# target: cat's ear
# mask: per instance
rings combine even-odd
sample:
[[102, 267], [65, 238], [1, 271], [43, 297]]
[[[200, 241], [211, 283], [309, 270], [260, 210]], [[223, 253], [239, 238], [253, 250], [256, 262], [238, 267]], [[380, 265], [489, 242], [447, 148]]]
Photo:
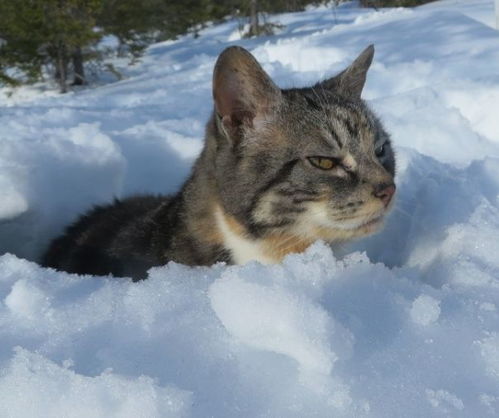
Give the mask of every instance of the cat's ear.
[[255, 119], [259, 117], [264, 118], [266, 114], [278, 104], [281, 99], [281, 92], [252, 55], [241, 47], [234, 46], [226, 49], [221, 53], [215, 66], [213, 77], [213, 93], [215, 104], [215, 110], [226, 132], [231, 136], [238, 132], [241, 125], [253, 126]]
[[319, 86], [323, 88], [332, 90], [346, 97], [356, 99], [360, 99], [363, 88], [365, 84], [367, 72], [372, 62], [374, 54], [374, 45], [369, 45], [355, 60], [352, 64], [339, 74], [332, 78], [319, 83]]

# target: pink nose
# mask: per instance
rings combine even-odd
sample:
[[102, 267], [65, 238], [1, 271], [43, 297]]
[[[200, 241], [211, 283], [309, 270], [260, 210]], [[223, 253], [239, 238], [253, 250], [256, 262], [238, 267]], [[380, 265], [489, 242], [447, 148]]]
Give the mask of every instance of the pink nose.
[[395, 192], [396, 188], [397, 187], [393, 184], [381, 184], [376, 187], [374, 194], [377, 198], [381, 199], [385, 206], [386, 208], [390, 202]]

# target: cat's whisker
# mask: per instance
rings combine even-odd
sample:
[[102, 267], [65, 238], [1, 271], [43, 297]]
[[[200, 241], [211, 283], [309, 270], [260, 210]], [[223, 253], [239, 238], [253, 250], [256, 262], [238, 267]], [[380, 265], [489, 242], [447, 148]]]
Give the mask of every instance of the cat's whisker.
[[273, 248], [275, 249], [279, 252], [283, 254], [286, 254], [293, 250], [297, 248], [300, 248], [302, 245], [310, 243], [310, 239], [300, 237], [292, 236], [286, 240], [280, 243], [276, 246]]
[[414, 217], [414, 215], [407, 212], [399, 207], [395, 207], [391, 210], [393, 210], [393, 212], [399, 213], [407, 217], [410, 221], [410, 222], [415, 224], [420, 228], [425, 231], [429, 231], [431, 228], [428, 227], [425, 223], [418, 219]]
[[395, 205], [392, 209], [393, 211], [400, 212], [402, 214], [406, 215], [408, 217], [413, 217], [413, 214], [410, 213], [400, 207]]
[[281, 248], [286, 246], [291, 243], [295, 243], [297, 238], [296, 236], [292, 235], [291, 235], [287, 237], [282, 241], [278, 241], [276, 245], [275, 244], [275, 248], [281, 249]]

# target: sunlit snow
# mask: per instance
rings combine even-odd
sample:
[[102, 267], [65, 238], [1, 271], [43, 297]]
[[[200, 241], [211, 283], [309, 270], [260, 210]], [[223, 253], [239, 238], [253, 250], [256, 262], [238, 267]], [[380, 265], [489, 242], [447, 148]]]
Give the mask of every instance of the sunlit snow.
[[[151, 46], [140, 64], [123, 70], [126, 80], [60, 96], [38, 86], [21, 89], [8, 96], [0, 89], [0, 255], [0, 280], [0, 417], [422, 417], [497, 417], [499, 413], [499, 32], [493, 29], [493, 0], [445, 0], [414, 9], [360, 9], [349, 3], [333, 11], [332, 7], [310, 8], [305, 12], [271, 17], [285, 26], [277, 36], [241, 40], [236, 20], [203, 30], [199, 38], [188, 37]], [[278, 265], [216, 266], [193, 268], [172, 263], [151, 270], [149, 280], [137, 283], [117, 278], [80, 277], [41, 268], [35, 262], [50, 240], [79, 214], [92, 206], [134, 193], [172, 193], [180, 187], [201, 148], [205, 122], [212, 108], [211, 75], [216, 56], [228, 45], [239, 44], [250, 50], [281, 87], [303, 86], [339, 72], [371, 42], [377, 47], [364, 95], [392, 135], [398, 158], [397, 203], [382, 233], [332, 251], [323, 242], [314, 245], [303, 254], [291, 255]]]

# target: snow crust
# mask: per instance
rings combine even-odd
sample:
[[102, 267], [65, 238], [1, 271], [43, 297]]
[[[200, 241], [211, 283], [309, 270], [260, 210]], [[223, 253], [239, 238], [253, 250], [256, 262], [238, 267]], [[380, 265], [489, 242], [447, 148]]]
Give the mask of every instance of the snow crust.
[[[36, 88], [22, 89], [8, 97], [0, 90], [0, 255], [0, 292], [0, 417], [288, 417], [495, 416], [499, 415], [499, 91], [499, 33], [492, 29], [493, 0], [443, 0], [415, 9], [358, 10], [352, 2], [335, 10], [323, 7], [273, 18], [287, 26], [275, 37], [241, 41], [236, 22], [206, 28], [197, 40], [188, 37], [152, 46], [139, 65], [122, 69], [129, 77], [120, 82], [59, 97]], [[377, 46], [364, 94], [391, 133], [398, 157], [397, 204], [383, 231], [373, 237], [333, 250], [318, 242], [303, 254], [291, 255], [278, 265], [215, 266], [208, 268], [191, 268], [173, 263], [152, 269], [146, 282], [132, 283], [129, 279], [82, 277], [41, 268], [35, 263], [48, 241], [80, 213], [95, 204], [134, 193], [171, 193], [182, 183], [201, 148], [205, 122], [211, 111], [211, 71], [218, 53], [229, 44], [240, 44], [251, 50], [281, 87], [304, 86], [342, 70], [370, 42]]]

